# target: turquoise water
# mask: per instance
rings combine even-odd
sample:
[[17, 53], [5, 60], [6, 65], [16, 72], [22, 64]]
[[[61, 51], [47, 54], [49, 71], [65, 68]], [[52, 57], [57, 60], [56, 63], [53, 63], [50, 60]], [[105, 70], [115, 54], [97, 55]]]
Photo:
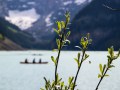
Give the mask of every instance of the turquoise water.
[[[56, 52], [46, 51], [1, 51], [0, 54], [0, 90], [39, 90], [41, 89], [39, 88], [44, 86], [44, 82], [43, 78], [44, 76], [51, 80], [55, 79], [54, 78], [54, 65], [50, 59], [51, 55], [56, 56], [57, 56], [57, 54]], [[94, 90], [99, 80], [97, 77], [99, 70], [98, 65], [99, 67], [99, 63], [106, 63], [107, 59], [106, 57], [107, 53], [108, 52], [87, 52], [90, 56], [88, 60], [85, 62], [84, 63], [79, 74], [79, 79], [78, 77], [77, 83], [78, 85], [76, 89], [78, 88], [81, 90]], [[77, 55], [77, 51], [62, 51], [60, 58], [60, 62], [59, 66], [58, 71], [61, 77], [66, 81], [68, 76], [74, 76], [76, 72], [77, 68], [77, 66], [73, 58], [75, 58]], [[120, 90], [120, 59], [118, 59], [118, 60], [114, 62], [114, 65], [117, 66], [107, 73], [111, 76], [109, 77], [104, 79], [100, 86], [99, 90]], [[50, 63], [43, 65], [26, 65], [20, 64], [20, 62], [25, 60], [25, 58], [28, 58], [30, 62], [31, 61], [35, 58], [37, 62], [41, 57], [42, 61], [47, 61]], [[32, 55], [34, 54], [42, 54], [40, 55]], [[93, 63], [89, 64], [89, 62], [90, 61]]]

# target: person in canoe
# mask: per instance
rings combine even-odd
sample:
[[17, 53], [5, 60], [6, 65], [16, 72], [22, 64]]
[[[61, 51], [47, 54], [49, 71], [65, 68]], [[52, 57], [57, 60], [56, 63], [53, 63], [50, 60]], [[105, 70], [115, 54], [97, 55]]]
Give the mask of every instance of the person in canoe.
[[42, 62], [40, 57], [39, 62], [40, 64]]
[[37, 63], [35, 61], [35, 57], [33, 60], [33, 63]]
[[25, 60], [25, 63], [28, 63], [27, 57]]

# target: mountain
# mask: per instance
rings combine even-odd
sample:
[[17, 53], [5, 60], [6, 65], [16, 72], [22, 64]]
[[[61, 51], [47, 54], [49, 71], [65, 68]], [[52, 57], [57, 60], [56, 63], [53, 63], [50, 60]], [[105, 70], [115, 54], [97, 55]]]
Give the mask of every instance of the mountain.
[[[69, 10], [71, 13], [71, 22], [70, 29], [72, 33], [69, 38], [71, 42], [71, 44], [67, 47], [64, 48], [67, 49], [73, 50], [77, 49], [73, 46], [79, 45], [80, 37], [86, 34], [86, 33], [90, 33], [93, 40], [92, 45], [88, 48], [91, 50], [107, 50], [107, 48], [113, 45], [115, 48], [115, 50], [119, 50], [117, 49], [120, 48], [120, 30], [119, 32], [120, 24], [119, 26], [120, 20], [120, 12], [112, 10], [109, 9], [102, 5], [107, 5], [113, 8], [120, 8], [119, 6], [120, 4], [119, 0], [108, 0], [110, 1], [104, 0], [92, 0], [94, 1], [88, 0], [53, 0], [49, 1], [45, 0], [17, 0], [19, 1], [13, 0], [1, 0], [0, 3], [0, 18], [1, 16], [0, 20], [0, 33], [4, 36], [8, 38], [8, 39], [24, 48], [35, 49], [52, 49], [55, 45], [55, 34], [52, 29], [52, 28], [56, 26], [54, 24], [56, 20], [63, 20], [64, 18], [63, 14], [65, 10]], [[23, 30], [21, 32], [20, 28], [21, 29]]]
[[4, 40], [0, 40], [0, 50], [24, 50], [24, 48], [23, 48], [12, 41], [5, 37], [5, 39]]
[[92, 1], [90, 0], [33, 0], [1, 0], [0, 3], [1, 4], [0, 7], [0, 15], [10, 22], [16, 25], [21, 29], [31, 33], [38, 41], [44, 40], [46, 42], [51, 39], [54, 38], [55, 34], [53, 33], [53, 29], [55, 21], [63, 19], [63, 13], [67, 10], [69, 10], [71, 13], [71, 18], [72, 20], [75, 14], [89, 3]]
[[86, 33], [90, 33], [93, 40], [92, 44], [89, 49], [92, 50], [107, 50], [108, 47], [113, 46], [114, 46], [116, 51], [117, 50], [120, 48], [120, 16], [120, 11], [117, 11], [111, 10], [103, 6], [104, 5], [108, 5], [108, 6], [116, 9], [120, 8], [120, 4], [119, 0], [111, 0], [107, 1], [103, 0], [93, 0], [93, 1], [78, 13], [74, 18], [70, 27], [70, 28], [72, 31], [71, 37], [70, 35], [71, 44], [68, 48], [72, 49], [71, 48], [71, 47], [75, 49], [75, 48], [71, 46], [74, 46], [79, 45], [80, 37], [86, 34]]
[[7, 15], [8, 11], [7, 4], [6, 5], [6, 0], [0, 0], [0, 17], [5, 17]]
[[13, 49], [11, 50], [16, 49], [17, 49], [18, 46], [18, 49], [26, 48], [27, 50], [27, 48], [32, 49], [34, 44], [35, 40], [32, 36], [32, 35], [27, 32], [23, 31], [22, 31], [16, 26], [10, 23], [3, 18], [0, 18], [0, 32], [1, 38], [3, 37], [4, 37], [3, 41], [2, 38], [0, 41], [0, 46], [4, 47], [2, 48], [6, 47], [6, 49]]

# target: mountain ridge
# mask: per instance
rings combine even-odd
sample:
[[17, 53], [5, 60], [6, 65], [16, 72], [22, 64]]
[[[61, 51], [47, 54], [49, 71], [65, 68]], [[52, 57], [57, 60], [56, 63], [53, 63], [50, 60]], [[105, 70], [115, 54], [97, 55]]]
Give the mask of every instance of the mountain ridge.
[[[88, 4], [91, 0], [53, 0], [49, 1], [45, 0], [46, 1], [36, 0], [17, 0], [19, 1], [13, 0], [6, 0], [4, 1], [0, 1], [2, 4], [1, 3], [2, 11], [4, 11], [0, 13], [7, 20], [13, 23], [18, 25], [20, 27], [21, 25], [23, 29], [24, 28], [29, 27], [26, 31], [31, 33], [38, 41], [44, 39], [44, 41], [48, 39], [50, 40], [53, 38], [54, 38], [53, 27], [55, 26], [54, 22], [57, 20], [65, 19], [63, 17], [63, 12], [64, 14], [66, 10], [69, 10], [71, 13], [71, 19], [73, 18], [76, 13]], [[50, 38], [45, 39], [44, 37], [48, 37]], [[24, 25], [21, 24], [23, 23]]]
[[[119, 26], [120, 20], [120, 12], [113, 11], [103, 6], [103, 4], [108, 5], [115, 8], [118, 5], [120, 5], [120, 1], [119, 3], [117, 2], [118, 0], [107, 2], [103, 0], [93, 0], [92, 2], [78, 13], [73, 20], [72, 23], [70, 27], [73, 33], [71, 34], [70, 39], [71, 40], [73, 44], [72, 43], [73, 47], [79, 40], [79, 36], [80, 37], [86, 34], [86, 33], [90, 33], [93, 40], [93, 42], [89, 49], [92, 50], [107, 50], [108, 47], [113, 46], [114, 46], [116, 51], [117, 50], [120, 48], [120, 30], [119, 32], [120, 24]], [[115, 3], [112, 3], [113, 2]]]
[[32, 35], [24, 31], [22, 31], [16, 26], [10, 23], [3, 18], [0, 18], [0, 34], [6, 39], [4, 40], [5, 39], [1, 40], [1, 42], [2, 44], [8, 47], [5, 48], [9, 47], [9, 45], [6, 44], [10, 44], [10, 46], [10, 48], [12, 43], [13, 47], [15, 47], [13, 46], [20, 47], [17, 49], [20, 49], [21, 46], [21, 49], [26, 48], [26, 49], [29, 48], [29, 49], [33, 48], [33, 44], [35, 41], [35, 40], [32, 36]]
[[0, 50], [26, 50], [12, 41], [5, 37], [5, 39], [4, 40], [0, 40]]

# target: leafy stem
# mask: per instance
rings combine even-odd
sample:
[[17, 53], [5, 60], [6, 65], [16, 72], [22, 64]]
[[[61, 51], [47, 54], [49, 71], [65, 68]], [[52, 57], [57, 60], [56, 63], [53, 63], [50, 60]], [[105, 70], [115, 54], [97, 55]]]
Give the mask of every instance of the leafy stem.
[[[60, 39], [56, 39], [56, 42], [58, 46], [58, 55], [57, 55], [56, 61], [55, 61], [56, 63], [55, 63], [55, 87], [57, 85], [57, 69], [58, 69], [58, 63], [59, 63], [60, 52], [61, 53], [62, 48], [66, 42], [69, 42], [69, 40], [66, 39], [68, 38], [68, 36], [70, 35], [70, 31], [67, 32], [67, 35], [65, 31], [66, 31], [68, 23], [69, 24], [69, 21], [70, 21], [70, 15], [69, 15], [69, 12], [66, 12], [65, 17], [66, 17], [66, 21], [65, 22], [64, 21], [58, 21], [56, 22], [58, 27], [58, 30], [55, 29], [55, 31], [59, 35]], [[67, 40], [67, 41], [66, 40]], [[56, 88], [55, 89], [56, 89]]]
[[88, 49], [89, 44], [91, 44], [92, 40], [90, 38], [90, 34], [89, 33], [85, 36], [87, 37], [82, 37], [80, 43], [81, 47], [77, 46], [76, 47], [82, 50], [82, 57], [80, 61], [80, 54], [79, 52], [77, 58], [74, 58], [78, 65], [77, 73], [76, 73], [73, 85], [73, 90], [75, 89], [77, 78], [80, 70], [83, 63], [83, 62], [90, 56], [86, 54], [86, 50]]
[[[74, 90], [76, 85], [77, 78], [80, 70], [83, 62], [84, 61], [83, 57], [84, 59], [85, 51], [87, 50], [83, 50], [83, 53], [81, 61], [79, 67], [78, 65], [78, 69], [75, 77], [73, 89]], [[80, 59], [78, 56], [78, 61]]]
[[67, 24], [65, 24], [65, 27], [63, 31], [62, 36], [60, 39], [60, 45], [57, 58], [56, 60], [57, 62], [55, 66], [55, 86], [57, 83], [57, 71], [59, 59], [62, 47], [63, 37], [64, 37]]
[[101, 65], [103, 64], [99, 64], [100, 74], [98, 74], [98, 78], [100, 78], [100, 79], [97, 85], [95, 90], [98, 90], [98, 88], [100, 85], [104, 77], [108, 76], [110, 75], [105, 74], [109, 71], [107, 70], [111, 70], [109, 69], [114, 67], [116, 66], [112, 65], [112, 62], [118, 58], [120, 54], [120, 49], [118, 53], [119, 54], [114, 55], [114, 50], [113, 46], [109, 48], [108, 47], [108, 51], [109, 55], [107, 56], [108, 60], [107, 64]]
[[102, 76], [99, 81], [97, 85], [95, 90], [98, 90], [98, 88], [101, 82], [105, 76], [107, 72], [109, 69], [110, 68], [107, 68]]

